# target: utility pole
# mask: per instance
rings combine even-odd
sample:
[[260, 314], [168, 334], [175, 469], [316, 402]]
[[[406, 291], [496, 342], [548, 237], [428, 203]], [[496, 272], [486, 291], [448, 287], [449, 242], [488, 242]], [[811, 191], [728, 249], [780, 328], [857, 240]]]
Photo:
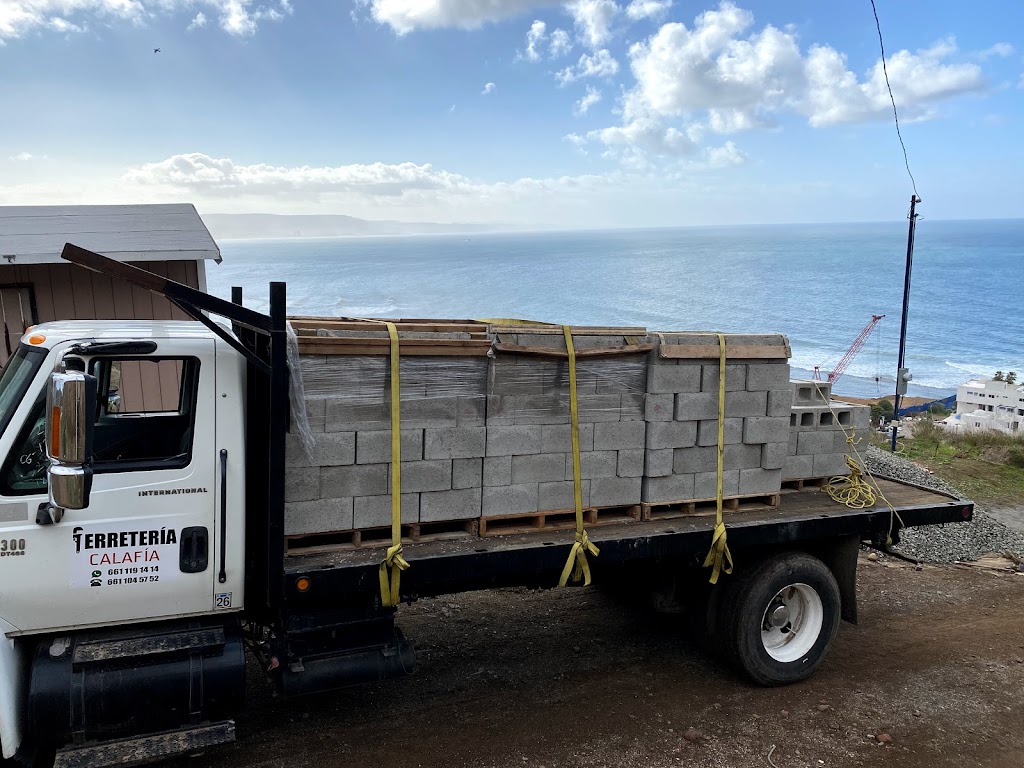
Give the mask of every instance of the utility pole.
[[891, 440], [891, 451], [896, 452], [899, 423], [899, 413], [901, 397], [906, 394], [908, 384], [912, 379], [911, 373], [905, 366], [905, 351], [914, 244], [917, 214], [916, 205], [922, 201], [913, 193], [910, 201], [909, 222], [902, 312], [898, 359], [898, 369], [896, 379], [896, 390], [894, 398], [894, 411]]

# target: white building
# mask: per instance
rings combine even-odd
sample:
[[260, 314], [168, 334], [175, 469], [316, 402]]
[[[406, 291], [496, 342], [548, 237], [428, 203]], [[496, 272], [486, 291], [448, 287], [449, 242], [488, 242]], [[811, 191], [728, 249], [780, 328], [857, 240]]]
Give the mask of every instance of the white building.
[[1003, 381], [985, 380], [973, 380], [958, 386], [957, 397], [956, 414], [947, 421], [957, 423], [960, 429], [994, 429], [1009, 433], [1024, 433], [1024, 385], [1016, 383], [1010, 384]]

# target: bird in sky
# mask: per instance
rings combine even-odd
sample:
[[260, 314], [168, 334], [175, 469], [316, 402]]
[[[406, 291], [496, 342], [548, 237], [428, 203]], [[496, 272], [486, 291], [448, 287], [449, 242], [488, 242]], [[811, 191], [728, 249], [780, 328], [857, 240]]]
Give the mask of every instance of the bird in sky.
[[161, 49], [159, 48], [154, 48], [153, 51], [154, 55], [155, 54], [161, 53]]

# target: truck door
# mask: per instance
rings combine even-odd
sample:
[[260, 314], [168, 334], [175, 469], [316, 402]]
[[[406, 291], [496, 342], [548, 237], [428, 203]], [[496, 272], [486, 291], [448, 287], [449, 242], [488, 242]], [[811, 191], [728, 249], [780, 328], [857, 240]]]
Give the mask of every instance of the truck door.
[[0, 506], [25, 503], [30, 514], [23, 525], [3, 527], [0, 549], [17, 547], [22, 554], [4, 563], [3, 576], [18, 578], [19, 589], [3, 590], [2, 616], [22, 632], [203, 613], [213, 611], [216, 459], [215, 442], [215, 359], [212, 339], [160, 339], [152, 355], [97, 356], [84, 359], [88, 372], [98, 378], [99, 394], [95, 410], [92, 495], [86, 510], [68, 510], [58, 524], [38, 525], [34, 510], [46, 500], [45, 395], [39, 394], [0, 468]]

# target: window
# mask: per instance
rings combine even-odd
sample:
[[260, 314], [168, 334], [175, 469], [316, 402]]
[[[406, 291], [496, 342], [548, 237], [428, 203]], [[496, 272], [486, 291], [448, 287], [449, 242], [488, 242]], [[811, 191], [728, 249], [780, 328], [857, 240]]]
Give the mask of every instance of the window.
[[45, 493], [47, 489], [47, 472], [49, 461], [46, 452], [46, 429], [44, 408], [45, 397], [38, 400], [14, 443], [10, 452], [0, 471], [0, 491], [6, 496], [15, 496]]
[[6, 430], [28, 387], [41, 365], [47, 354], [46, 350], [19, 345], [17, 352], [10, 359], [4, 368], [0, 382], [0, 431]]
[[99, 380], [94, 437], [93, 466], [95, 472], [105, 472], [184, 467], [190, 463], [200, 362], [193, 358], [93, 358], [89, 371]]

